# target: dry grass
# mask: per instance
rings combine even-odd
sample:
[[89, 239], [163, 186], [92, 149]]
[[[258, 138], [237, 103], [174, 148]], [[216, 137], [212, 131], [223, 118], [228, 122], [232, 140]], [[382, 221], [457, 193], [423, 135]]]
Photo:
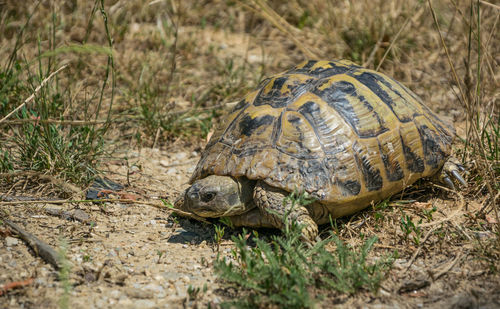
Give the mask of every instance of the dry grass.
[[[419, 199], [417, 203], [383, 203], [366, 212], [338, 222], [338, 233], [347, 243], [360, 244], [360, 235], [377, 235], [381, 241], [375, 248], [397, 250], [407, 259], [389, 283], [408, 278], [414, 260], [419, 258], [429, 265], [438, 265], [459, 258], [475, 265], [489, 274], [498, 274], [500, 253], [499, 186], [500, 174], [499, 115], [500, 47], [498, 35], [500, 8], [492, 2], [443, 0], [413, 1], [325, 1], [317, 0], [267, 1], [263, 0], [243, 1], [106, 1], [102, 12], [99, 1], [57, 1], [23, 2], [7, 0], [0, 3], [0, 84], [0, 172], [25, 168], [13, 137], [27, 124], [38, 120], [37, 102], [44, 98], [55, 111], [39, 121], [67, 133], [86, 124], [90, 130], [103, 132], [102, 150], [95, 151], [98, 158], [89, 159], [95, 167], [103, 153], [143, 147], [166, 149], [185, 147], [192, 149], [202, 146], [212, 126], [217, 123], [227, 106], [255, 87], [264, 76], [282, 71], [307, 58], [335, 59], [345, 58], [391, 75], [413, 90], [439, 115], [454, 121], [458, 135], [453, 151], [467, 166], [469, 187], [460, 192], [446, 192], [430, 186], [415, 186], [396, 199]], [[5, 116], [23, 103], [35, 90], [42, 80], [63, 65], [68, 65], [21, 112], [1, 123]], [[51, 165], [47, 173], [77, 182], [83, 177], [72, 177]], [[446, 269], [437, 267], [430, 271], [436, 276]]]

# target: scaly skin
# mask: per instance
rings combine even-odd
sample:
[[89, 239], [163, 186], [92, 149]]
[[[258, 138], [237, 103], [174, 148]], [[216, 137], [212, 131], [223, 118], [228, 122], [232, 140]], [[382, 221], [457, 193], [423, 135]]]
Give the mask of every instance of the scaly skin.
[[286, 204], [283, 202], [288, 195], [288, 192], [268, 185], [262, 181], [258, 181], [254, 190], [254, 200], [257, 206], [261, 211], [261, 215], [271, 222], [275, 228], [283, 229], [285, 225], [284, 219], [286, 214], [288, 214], [288, 218], [297, 222], [298, 224], [303, 225], [302, 234], [303, 239], [309, 241], [314, 241], [318, 234], [318, 226], [310, 216], [309, 213], [305, 207], [300, 205], [295, 205], [292, 209], [292, 203], [288, 200]]

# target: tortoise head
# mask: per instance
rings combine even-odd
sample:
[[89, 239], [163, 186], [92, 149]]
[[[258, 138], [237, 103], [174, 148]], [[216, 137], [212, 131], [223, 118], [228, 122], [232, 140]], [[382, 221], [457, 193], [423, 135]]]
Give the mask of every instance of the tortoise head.
[[251, 182], [247, 180], [238, 180], [229, 176], [223, 176], [211, 175], [201, 179], [196, 180], [185, 192], [184, 197], [184, 205], [181, 206], [182, 210], [190, 212], [202, 217], [223, 217], [237, 215], [244, 213], [255, 206], [252, 201], [253, 186]]

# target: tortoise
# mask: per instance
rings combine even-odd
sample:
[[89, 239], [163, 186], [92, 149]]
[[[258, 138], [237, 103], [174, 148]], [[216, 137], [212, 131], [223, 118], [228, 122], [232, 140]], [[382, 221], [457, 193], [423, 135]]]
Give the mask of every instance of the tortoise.
[[[284, 213], [301, 225], [303, 239], [314, 241], [318, 233], [318, 224], [328, 223], [330, 219], [352, 214], [400, 191], [420, 178], [433, 176], [449, 187], [453, 187], [453, 180], [465, 184], [460, 174], [464, 169], [450, 154], [455, 131], [451, 125], [437, 117], [418, 96], [400, 83], [384, 74], [364, 68], [346, 60], [334, 61], [306, 61], [285, 72], [263, 80], [258, 87], [237, 104], [222, 122], [209, 141], [190, 179], [190, 185], [174, 204], [176, 208], [203, 217], [228, 217], [235, 226], [284, 228]], [[306, 193], [316, 201], [306, 206], [294, 207], [284, 198], [295, 190]]]

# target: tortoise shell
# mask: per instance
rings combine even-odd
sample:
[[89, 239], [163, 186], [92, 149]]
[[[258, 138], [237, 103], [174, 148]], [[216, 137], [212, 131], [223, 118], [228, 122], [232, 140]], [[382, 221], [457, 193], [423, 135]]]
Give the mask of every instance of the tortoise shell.
[[385, 198], [401, 190], [420, 178], [433, 175], [442, 167], [450, 153], [454, 132], [453, 127], [439, 119], [413, 92], [393, 79], [381, 73], [358, 66], [348, 61], [306, 61], [288, 71], [266, 79], [233, 108], [210, 139], [191, 178], [191, 182], [213, 174], [261, 180], [272, 186], [291, 192], [295, 189], [306, 191], [321, 203], [331, 205], [351, 202], [365, 204]]

